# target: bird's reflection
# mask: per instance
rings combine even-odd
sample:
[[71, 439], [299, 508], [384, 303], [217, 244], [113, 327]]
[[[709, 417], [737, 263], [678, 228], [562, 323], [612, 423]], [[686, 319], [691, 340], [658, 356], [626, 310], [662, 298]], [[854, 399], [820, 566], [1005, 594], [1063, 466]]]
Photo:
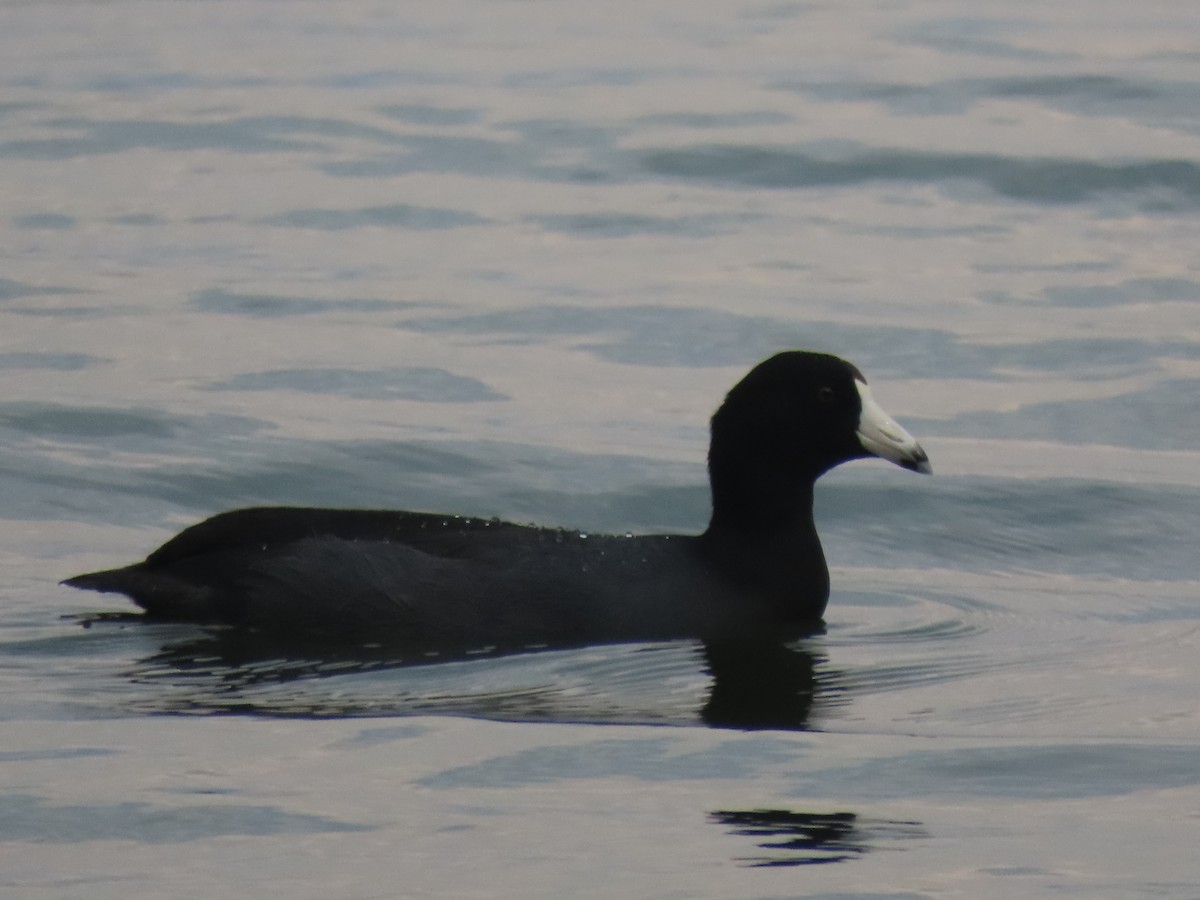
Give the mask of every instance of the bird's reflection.
[[700, 711], [701, 719], [710, 726], [748, 729], [773, 729], [802, 730], [807, 728], [817, 692], [816, 656], [807, 644], [798, 640], [782, 641], [760, 638], [721, 642], [706, 642], [703, 646], [705, 663], [712, 680], [706, 701]]
[[855, 859], [889, 841], [921, 839], [928, 836], [919, 822], [865, 818], [853, 812], [816, 813], [776, 809], [734, 811], [724, 810], [709, 813], [710, 820], [727, 828], [732, 834], [757, 838], [757, 846], [763, 853], [737, 859], [744, 865], [758, 867], [780, 867], [837, 863]]
[[[201, 629], [175, 625], [157, 633], [159, 646], [124, 674], [142, 690], [137, 706], [160, 712], [237, 713], [270, 716], [324, 717], [423, 714], [464, 714], [497, 719], [638, 724], [703, 724], [719, 728], [805, 730], [822, 702], [824, 659], [818, 651], [820, 631], [745, 637], [721, 641], [595, 646], [435, 648], [384, 643], [335, 643], [282, 639], [243, 629]], [[84, 623], [135, 621], [108, 616]]]

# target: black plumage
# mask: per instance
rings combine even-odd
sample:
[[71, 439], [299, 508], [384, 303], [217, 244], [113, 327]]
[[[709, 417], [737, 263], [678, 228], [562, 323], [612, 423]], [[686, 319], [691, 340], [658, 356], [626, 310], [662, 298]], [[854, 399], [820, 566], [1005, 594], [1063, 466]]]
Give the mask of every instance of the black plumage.
[[592, 535], [478, 519], [402, 511], [276, 507], [245, 509], [220, 514], [183, 531], [138, 564], [78, 576], [63, 582], [75, 587], [126, 594], [153, 619], [228, 623], [261, 630], [315, 636], [374, 636], [431, 645], [519, 645], [692, 637], [721, 638], [820, 621], [829, 595], [829, 576], [812, 517], [813, 484], [823, 472], [849, 459], [877, 455], [914, 470], [929, 472], [928, 460], [918, 443], [874, 404], [861, 373], [847, 361], [825, 355], [791, 350], [760, 363], [731, 390], [712, 420], [709, 468], [714, 513], [702, 535]]

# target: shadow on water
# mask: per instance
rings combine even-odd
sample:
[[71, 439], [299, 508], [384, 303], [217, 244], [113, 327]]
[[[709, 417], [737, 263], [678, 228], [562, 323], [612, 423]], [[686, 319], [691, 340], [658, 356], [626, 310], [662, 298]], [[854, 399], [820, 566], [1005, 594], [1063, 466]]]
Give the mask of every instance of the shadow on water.
[[[836, 673], [823, 670], [818, 647], [819, 631], [798, 635], [702, 642], [686, 640], [657, 643], [452, 650], [377, 644], [316, 642], [272, 637], [242, 629], [222, 628], [189, 630], [183, 638], [176, 627], [158, 636], [159, 647], [121, 674], [142, 691], [131, 701], [140, 711], [176, 714], [235, 714], [276, 717], [325, 718], [448, 714], [512, 721], [550, 721], [625, 724], [707, 725], [715, 728], [809, 730], [814, 710], [834, 705], [845, 690], [824, 682], [837, 680]], [[79, 620], [88, 629], [143, 624], [139, 615], [109, 614]]]

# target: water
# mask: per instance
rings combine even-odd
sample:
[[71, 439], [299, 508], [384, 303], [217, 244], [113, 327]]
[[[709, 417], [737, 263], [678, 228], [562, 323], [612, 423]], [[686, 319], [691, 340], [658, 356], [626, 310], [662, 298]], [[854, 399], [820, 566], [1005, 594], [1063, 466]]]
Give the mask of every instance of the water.
[[[0, 446], [0, 720], [0, 892], [24, 898], [285, 895], [301, 897], [1200, 897], [1196, 810], [1200, 801], [1200, 606], [1194, 541], [1200, 529], [1200, 313], [1200, 31], [1190, 4], [770, 4], [443, 3], [428, 9], [362, 3], [142, 2], [7, 2], [0, 11]], [[685, 642], [448, 659], [280, 652], [187, 627], [131, 623], [118, 600], [57, 588], [60, 577], [139, 558], [183, 525], [224, 508], [257, 503], [399, 506], [619, 532], [703, 527], [705, 421], [724, 392], [753, 362], [790, 345], [839, 352], [862, 366], [884, 406], [922, 439], [938, 474], [922, 480], [878, 462], [848, 465], [821, 482], [817, 514], [835, 584], [826, 629], [779, 653], [720, 651]]]

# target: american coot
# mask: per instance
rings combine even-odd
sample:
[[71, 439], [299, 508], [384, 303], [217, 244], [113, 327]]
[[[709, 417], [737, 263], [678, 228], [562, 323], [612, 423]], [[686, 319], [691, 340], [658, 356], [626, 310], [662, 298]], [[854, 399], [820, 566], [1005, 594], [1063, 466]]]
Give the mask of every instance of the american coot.
[[403, 511], [302, 508], [250, 508], [223, 513], [184, 530], [138, 564], [78, 576], [63, 582], [74, 587], [127, 594], [152, 619], [227, 623], [259, 630], [313, 637], [384, 636], [399, 642], [439, 646], [512, 646], [694, 637], [715, 639], [819, 624], [829, 594], [828, 571], [812, 518], [813, 483], [821, 474], [844, 461], [875, 455], [914, 471], [930, 473], [928, 458], [917, 442], [873, 401], [865, 379], [855, 366], [834, 356], [790, 350], [756, 365], [730, 392], [712, 419], [708, 462], [713, 508], [710, 523], [702, 535], [594, 535], [486, 520]]

